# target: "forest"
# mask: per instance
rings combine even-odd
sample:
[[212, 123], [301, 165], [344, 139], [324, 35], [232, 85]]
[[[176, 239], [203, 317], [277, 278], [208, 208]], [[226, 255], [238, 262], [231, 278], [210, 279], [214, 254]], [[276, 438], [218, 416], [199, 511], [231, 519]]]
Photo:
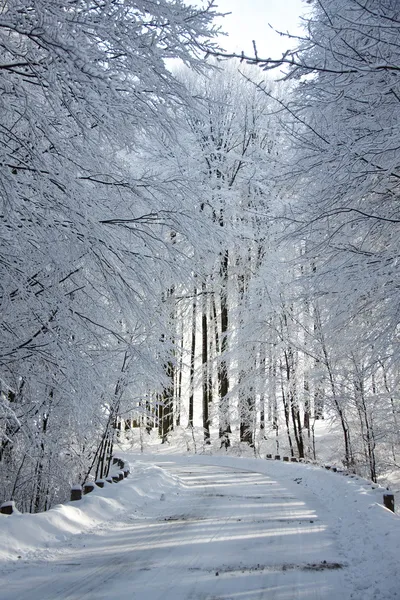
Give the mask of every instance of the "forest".
[[263, 458], [267, 452], [317, 460], [314, 429], [323, 419], [336, 433], [337, 462], [373, 481], [400, 471], [399, 393], [400, 341], [399, 205], [400, 165], [400, 6], [397, 0], [309, 0], [302, 37], [288, 37], [288, 50], [282, 57], [236, 56], [224, 53], [217, 25], [218, 1], [208, 0], [195, 6], [181, 0], [5, 0], [0, 3], [0, 299], [1, 305], [0, 388], [0, 502], [13, 499], [23, 512], [40, 512], [67, 498], [71, 485], [106, 475], [118, 436], [134, 427], [144, 436], [157, 432], [163, 444], [173, 435], [197, 441], [195, 450], [249, 448]]

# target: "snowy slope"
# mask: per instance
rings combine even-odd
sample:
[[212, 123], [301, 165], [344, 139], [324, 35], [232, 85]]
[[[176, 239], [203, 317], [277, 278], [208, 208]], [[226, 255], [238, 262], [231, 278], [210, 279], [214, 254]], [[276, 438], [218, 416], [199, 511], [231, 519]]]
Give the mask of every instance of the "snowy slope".
[[260, 598], [293, 600], [297, 598], [333, 600], [386, 600], [400, 598], [400, 519], [379, 505], [383, 489], [373, 490], [365, 481], [349, 478], [308, 465], [223, 456], [127, 455], [134, 471], [129, 479], [85, 497], [82, 501], [53, 509], [46, 514], [2, 516], [0, 520], [1, 600], [66, 600], [114, 598], [119, 599], [232, 599], [252, 600]]

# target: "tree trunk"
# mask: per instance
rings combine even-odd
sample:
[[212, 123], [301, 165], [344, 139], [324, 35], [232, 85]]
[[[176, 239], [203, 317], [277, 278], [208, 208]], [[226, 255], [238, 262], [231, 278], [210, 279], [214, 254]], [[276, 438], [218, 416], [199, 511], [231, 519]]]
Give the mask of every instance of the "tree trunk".
[[227, 294], [229, 251], [225, 251], [221, 264], [221, 276], [223, 283], [220, 297], [221, 307], [221, 314], [220, 318], [221, 326], [221, 352], [218, 371], [219, 405], [219, 435], [221, 447], [229, 448], [230, 444], [230, 437], [231, 432], [229, 412], [229, 398], [228, 400], [229, 384], [227, 363], [228, 335], [228, 298]]
[[127, 350], [124, 355], [120, 376], [116, 384], [113, 398], [110, 404], [108, 418], [106, 423], [101, 441], [95, 454], [92, 463], [85, 476], [82, 483], [85, 483], [95, 464], [96, 464], [95, 479], [103, 478], [108, 475], [111, 462], [117, 420], [120, 410], [121, 399], [126, 386], [125, 375], [128, 367], [129, 359]]
[[179, 353], [179, 362], [177, 376], [177, 383], [176, 381], [177, 389], [176, 412], [176, 418], [175, 420], [177, 428], [180, 426], [181, 416], [182, 394], [182, 388], [183, 366], [184, 340], [184, 322], [182, 317], [181, 322], [180, 342]]
[[197, 290], [195, 286], [193, 293], [192, 312], [191, 337], [190, 364], [189, 381], [189, 406], [188, 427], [193, 428], [194, 404], [194, 387], [195, 365], [196, 337], [197, 297]]
[[[290, 451], [291, 456], [294, 456], [294, 452], [290, 429], [290, 407], [288, 398], [287, 398], [283, 376], [281, 376], [281, 388], [282, 398], [284, 409], [286, 428], [288, 440]], [[281, 373], [286, 369], [283, 365], [281, 360], [280, 362], [280, 367]]]
[[260, 430], [264, 435], [265, 427], [265, 408], [266, 386], [266, 349], [265, 344], [261, 344], [259, 352], [259, 370], [260, 374], [259, 381], [259, 396], [260, 418]]
[[336, 389], [336, 385], [334, 375], [331, 366], [323, 332], [321, 322], [319, 311], [317, 305], [314, 308], [314, 330], [317, 338], [321, 345], [324, 365], [327, 371], [334, 405], [339, 418], [342, 430], [345, 449], [344, 463], [347, 468], [351, 468], [354, 464], [354, 460], [352, 450], [350, 434], [350, 430], [348, 425], [344, 409], [338, 396]]
[[[175, 345], [176, 341], [175, 330], [176, 320], [175, 316], [174, 295], [175, 289], [172, 287], [168, 290], [166, 299], [170, 304], [169, 324], [170, 348], [167, 349], [167, 358], [164, 367], [167, 382], [161, 395], [159, 407], [159, 433], [162, 443], [166, 443], [168, 434], [174, 429], [174, 419], [173, 412], [174, 408], [175, 386], [175, 362], [176, 356]], [[160, 340], [165, 341], [165, 337], [163, 333]]]
[[355, 365], [356, 373], [354, 383], [355, 395], [356, 403], [360, 421], [360, 425], [370, 477], [373, 482], [377, 481], [375, 449], [376, 444], [372, 420], [369, 415], [365, 395], [364, 379], [362, 371]]
[[210, 444], [209, 415], [209, 397], [210, 393], [209, 389], [208, 358], [208, 329], [207, 306], [206, 284], [204, 282], [202, 285], [202, 419], [204, 440], [206, 444]]

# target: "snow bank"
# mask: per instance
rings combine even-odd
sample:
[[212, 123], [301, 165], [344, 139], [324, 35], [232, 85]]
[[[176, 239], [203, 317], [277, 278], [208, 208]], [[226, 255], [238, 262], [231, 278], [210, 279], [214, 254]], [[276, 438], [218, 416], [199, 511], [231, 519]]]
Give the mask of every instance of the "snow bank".
[[165, 494], [175, 492], [180, 482], [164, 470], [156, 466], [150, 466], [146, 464], [136, 463], [133, 473], [127, 478], [117, 484], [105, 483], [104, 489], [97, 488], [81, 500], [55, 506], [47, 512], [35, 514], [27, 514], [17, 513], [9, 516], [0, 514], [0, 560], [4, 561], [30, 557], [40, 551], [51, 548], [66, 540], [71, 536], [91, 530], [105, 522], [109, 522], [119, 518], [123, 513], [144, 507], [153, 501], [159, 501]]

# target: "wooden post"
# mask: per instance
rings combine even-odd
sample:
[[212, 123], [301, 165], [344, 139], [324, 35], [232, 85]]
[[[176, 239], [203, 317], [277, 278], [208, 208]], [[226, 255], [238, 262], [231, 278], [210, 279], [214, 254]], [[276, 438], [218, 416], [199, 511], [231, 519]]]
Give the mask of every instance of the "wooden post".
[[88, 482], [84, 484], [83, 489], [83, 494], [85, 495], [93, 491], [95, 487], [94, 483]]
[[105, 482], [105, 480], [101, 479], [99, 479], [95, 481], [95, 484], [100, 488], [104, 488]]
[[395, 512], [395, 507], [394, 494], [391, 492], [387, 492], [383, 494], [383, 503], [385, 507], [393, 512]]
[[275, 455], [275, 460], [280, 460], [280, 455]]
[[120, 481], [119, 475], [113, 475], [112, 478], [113, 483], [116, 483]]
[[113, 480], [111, 476], [110, 476], [106, 478], [105, 481], [111, 484], [113, 483]]
[[123, 480], [124, 478], [124, 472], [120, 470], [118, 473], [119, 481]]
[[83, 499], [82, 498], [82, 486], [78, 485], [71, 487], [71, 498], [70, 496], [71, 501], [75, 501]]
[[297, 464], [298, 460], [297, 457], [291, 457], [291, 462], [296, 462]]
[[284, 462], [289, 462], [289, 457], [288, 456], [284, 456], [283, 459]]
[[267, 454], [266, 457], [266, 459], [272, 459], [272, 454]]
[[125, 469], [124, 468], [123, 475], [124, 473], [124, 478], [128, 477], [129, 473], [129, 470]]
[[13, 514], [13, 513], [15, 510], [15, 502], [13, 501], [9, 501], [1, 504], [0, 509], [0, 514], [9, 515]]

